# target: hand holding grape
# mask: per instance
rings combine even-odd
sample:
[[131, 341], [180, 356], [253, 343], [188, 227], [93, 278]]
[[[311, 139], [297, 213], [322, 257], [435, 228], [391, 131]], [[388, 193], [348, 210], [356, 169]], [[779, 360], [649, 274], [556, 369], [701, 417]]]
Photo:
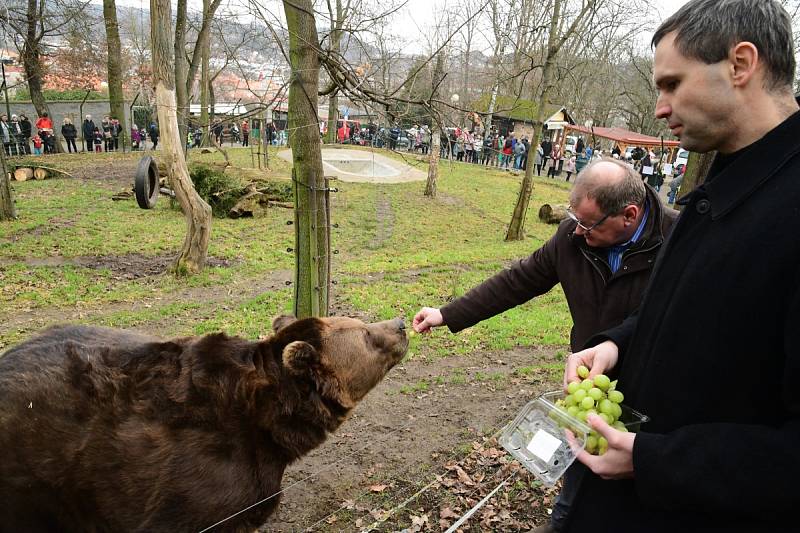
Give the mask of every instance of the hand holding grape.
[[597, 434], [598, 448], [605, 448], [605, 452], [601, 455], [594, 455], [583, 449], [577, 451], [576, 458], [603, 479], [626, 479], [634, 477], [634, 471], [632, 455], [633, 447], [636, 434], [620, 431], [610, 426], [599, 415], [588, 415], [587, 421]]
[[570, 382], [577, 381], [581, 379], [577, 372], [579, 366], [584, 366], [589, 369], [588, 378], [592, 378], [597, 375], [604, 374], [615, 366], [618, 360], [619, 351], [617, 345], [611, 341], [606, 341], [598, 345], [588, 349], [570, 354], [568, 358], [564, 378], [564, 390], [567, 391], [567, 386]]

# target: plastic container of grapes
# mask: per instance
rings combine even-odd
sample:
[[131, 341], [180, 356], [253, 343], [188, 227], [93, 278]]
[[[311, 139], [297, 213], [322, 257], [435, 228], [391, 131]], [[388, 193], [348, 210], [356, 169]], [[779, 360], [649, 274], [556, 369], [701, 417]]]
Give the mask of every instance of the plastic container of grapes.
[[[563, 391], [553, 391], [542, 395], [527, 404], [518, 414], [514, 420], [505, 427], [499, 438], [500, 444], [516, 459], [548, 487], [554, 486], [575, 459], [578, 451], [585, 447], [587, 437], [591, 430], [589, 426], [568, 414], [556, 406], [555, 402], [565, 397]], [[643, 423], [648, 422], [650, 418], [622, 404], [622, 414], [619, 418], [630, 432], [637, 432]]]

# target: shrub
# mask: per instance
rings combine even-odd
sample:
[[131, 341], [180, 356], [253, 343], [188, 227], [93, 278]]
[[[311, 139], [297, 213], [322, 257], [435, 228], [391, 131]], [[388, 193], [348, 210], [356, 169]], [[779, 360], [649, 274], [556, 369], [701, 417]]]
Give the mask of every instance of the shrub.
[[244, 193], [245, 188], [238, 178], [228, 175], [221, 171], [205, 165], [193, 165], [190, 169], [190, 176], [197, 192], [211, 207], [213, 216], [219, 218], [226, 218], [230, 210]]

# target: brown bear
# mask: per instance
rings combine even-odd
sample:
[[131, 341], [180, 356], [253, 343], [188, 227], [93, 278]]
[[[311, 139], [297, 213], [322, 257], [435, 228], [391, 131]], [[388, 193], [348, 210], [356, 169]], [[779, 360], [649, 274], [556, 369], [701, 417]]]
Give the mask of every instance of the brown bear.
[[402, 319], [369, 324], [350, 318], [276, 318], [273, 336], [259, 343], [220, 334], [163, 340], [121, 330], [81, 326], [56, 327], [6, 352], [0, 359], [0, 531], [116, 532], [199, 531], [263, 500], [268, 500], [220, 524], [213, 531], [251, 531], [265, 522], [278, 503], [281, 479], [286, 466], [317, 446], [342, 423], [352, 409], [404, 355], [408, 344]]

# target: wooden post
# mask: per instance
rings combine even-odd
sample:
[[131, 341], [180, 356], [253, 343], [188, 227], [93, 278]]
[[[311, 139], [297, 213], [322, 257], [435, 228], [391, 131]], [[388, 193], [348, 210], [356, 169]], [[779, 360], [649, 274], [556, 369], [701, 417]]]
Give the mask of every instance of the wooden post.
[[0, 149], [0, 171], [3, 175], [0, 175], [0, 221], [5, 220], [13, 220], [17, 218], [13, 195], [10, 182], [10, 177], [5, 157], [4, 150]]

